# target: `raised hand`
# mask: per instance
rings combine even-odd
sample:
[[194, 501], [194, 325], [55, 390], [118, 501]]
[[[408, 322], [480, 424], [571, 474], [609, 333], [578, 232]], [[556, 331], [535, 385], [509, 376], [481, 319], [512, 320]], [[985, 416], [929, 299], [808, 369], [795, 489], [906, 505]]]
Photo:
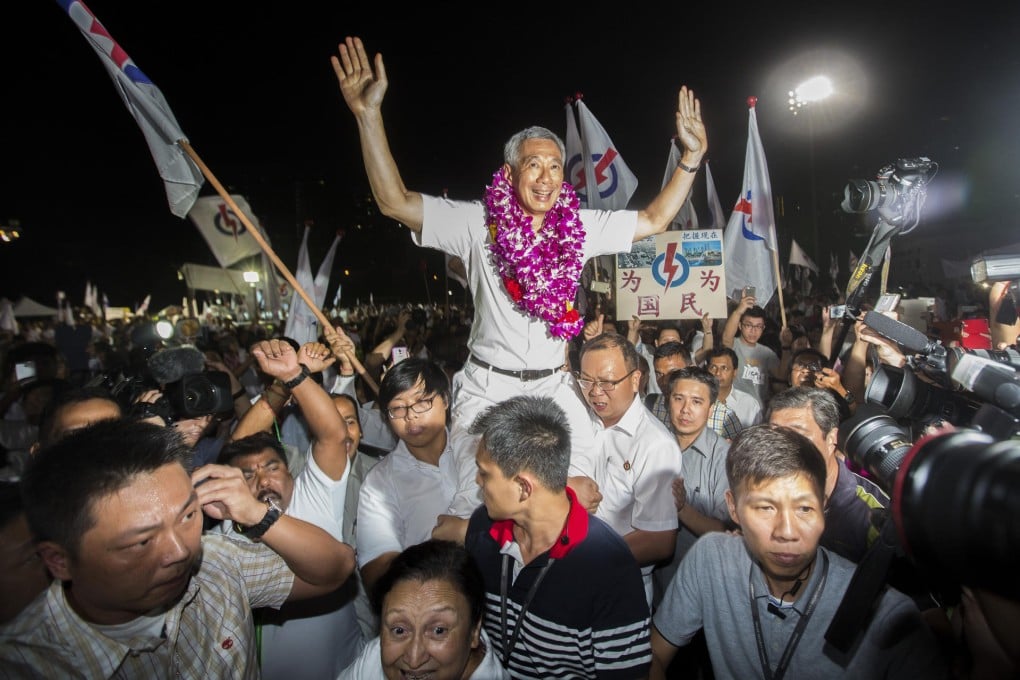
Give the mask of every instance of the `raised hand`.
[[311, 342], [303, 344], [298, 352], [297, 362], [306, 365], [311, 373], [318, 373], [335, 362], [337, 357], [331, 355], [330, 349], [324, 344], [317, 342]]
[[698, 156], [698, 163], [708, 149], [707, 134], [701, 116], [700, 102], [687, 87], [683, 86], [680, 91], [678, 98], [678, 106], [676, 114], [676, 125], [678, 137], [687, 153]]
[[251, 353], [255, 358], [261, 370], [265, 373], [284, 382], [295, 378], [300, 372], [300, 368], [297, 353], [289, 343], [279, 338], [257, 342], [251, 349]]
[[360, 37], [348, 37], [338, 46], [339, 56], [331, 56], [331, 63], [338, 80], [341, 92], [347, 105], [356, 116], [370, 110], [379, 111], [388, 83], [381, 53], [375, 56], [375, 74]]

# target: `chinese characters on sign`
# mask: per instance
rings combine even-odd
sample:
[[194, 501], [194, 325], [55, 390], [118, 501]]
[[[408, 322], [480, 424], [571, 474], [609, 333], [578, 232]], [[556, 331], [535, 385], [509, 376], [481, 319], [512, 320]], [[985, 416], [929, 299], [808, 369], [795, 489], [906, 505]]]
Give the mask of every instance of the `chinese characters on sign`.
[[685, 231], [669, 231], [634, 243], [631, 252], [617, 255], [617, 274], [615, 283], [617, 292], [617, 319], [629, 319], [634, 316], [648, 320], [671, 319], [700, 319], [707, 312], [711, 318], [725, 318], [727, 314], [725, 275], [723, 264], [722, 231], [717, 228]]

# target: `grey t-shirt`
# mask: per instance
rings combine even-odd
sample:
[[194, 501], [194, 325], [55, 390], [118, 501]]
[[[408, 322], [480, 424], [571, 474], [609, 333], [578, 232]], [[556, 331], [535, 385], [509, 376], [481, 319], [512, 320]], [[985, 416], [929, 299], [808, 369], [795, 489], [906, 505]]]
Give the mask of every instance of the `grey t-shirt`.
[[803, 590], [784, 619], [767, 612], [769, 596], [761, 569], [753, 563], [741, 537], [725, 533], [710, 533], [701, 537], [683, 559], [652, 621], [660, 634], [675, 647], [687, 644], [699, 629], [704, 629], [715, 679], [745, 680], [764, 676], [757, 648], [749, 586], [753, 584], [769, 665], [775, 669], [795, 628], [820, 581], [825, 553], [829, 563], [825, 584], [816, 607], [791, 658], [785, 677], [800, 680], [831, 680], [835, 678], [894, 678], [937, 679], [949, 677], [947, 666], [915, 604], [902, 593], [887, 587], [879, 596], [869, 624], [848, 660], [823, 639], [853, 575], [855, 564], [819, 547], [816, 565]]

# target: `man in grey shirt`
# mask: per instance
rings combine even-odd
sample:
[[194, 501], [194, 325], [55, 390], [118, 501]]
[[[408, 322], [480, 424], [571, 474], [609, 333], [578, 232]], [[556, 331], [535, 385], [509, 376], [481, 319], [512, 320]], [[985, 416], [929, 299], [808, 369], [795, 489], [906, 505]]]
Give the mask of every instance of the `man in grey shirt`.
[[726, 465], [730, 488], [726, 493], [729, 514], [741, 527], [741, 535], [717, 532], [704, 535], [686, 555], [653, 619], [651, 679], [662, 678], [679, 647], [688, 644], [699, 630], [704, 630], [715, 679], [786, 678], [829, 680], [835, 678], [949, 678], [948, 666], [912, 599], [889, 587], [876, 598], [870, 619], [849, 653], [842, 653], [826, 642], [824, 635], [854, 575], [854, 564], [818, 545], [824, 526], [825, 464], [814, 445], [803, 435], [782, 426], [760, 425], [742, 431], [732, 442]]

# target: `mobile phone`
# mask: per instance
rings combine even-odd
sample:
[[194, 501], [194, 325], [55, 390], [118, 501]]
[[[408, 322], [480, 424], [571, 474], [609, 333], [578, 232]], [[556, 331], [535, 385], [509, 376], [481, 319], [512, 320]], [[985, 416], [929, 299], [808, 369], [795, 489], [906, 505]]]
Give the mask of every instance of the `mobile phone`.
[[742, 297], [756, 297], [756, 290], [755, 286], [745, 286], [743, 290]]
[[846, 310], [846, 305], [831, 305], [829, 308], [829, 315], [831, 319], [839, 319], [844, 317]]
[[25, 362], [19, 362], [15, 364], [15, 376], [17, 381], [20, 382], [32, 379], [36, 377], [36, 367], [34, 361], [29, 361]]
[[875, 311], [884, 312], [894, 311], [899, 304], [901, 296], [900, 294], [888, 293], [880, 296], [880, 297], [875, 306]]
[[405, 346], [395, 346], [392, 351], [392, 364], [395, 365], [408, 358], [408, 348]]

